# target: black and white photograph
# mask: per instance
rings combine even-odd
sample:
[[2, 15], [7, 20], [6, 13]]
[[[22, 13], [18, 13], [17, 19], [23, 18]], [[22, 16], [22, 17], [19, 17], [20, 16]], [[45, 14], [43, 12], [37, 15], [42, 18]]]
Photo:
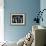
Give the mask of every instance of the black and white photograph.
[[14, 25], [24, 25], [25, 23], [25, 15], [23, 14], [11, 14], [11, 24]]

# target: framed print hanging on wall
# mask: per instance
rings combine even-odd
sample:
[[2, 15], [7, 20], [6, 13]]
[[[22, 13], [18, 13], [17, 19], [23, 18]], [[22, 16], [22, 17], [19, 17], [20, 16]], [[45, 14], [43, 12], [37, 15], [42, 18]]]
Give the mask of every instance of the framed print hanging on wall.
[[11, 24], [14, 25], [24, 25], [25, 23], [25, 15], [23, 14], [11, 14]]

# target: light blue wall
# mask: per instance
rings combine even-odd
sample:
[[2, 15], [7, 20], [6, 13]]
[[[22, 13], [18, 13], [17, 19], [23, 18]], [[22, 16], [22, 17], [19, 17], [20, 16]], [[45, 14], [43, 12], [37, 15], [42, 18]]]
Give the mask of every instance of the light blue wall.
[[[46, 26], [46, 11], [45, 11], [42, 16], [43, 17], [43, 21], [44, 22], [40, 21], [40, 25], [44, 26], [45, 28]], [[41, 0], [40, 3], [40, 10], [46, 9], [46, 0]], [[46, 40], [46, 36], [45, 34], [45, 38]], [[45, 39], [45, 43], [46, 45], [46, 41]]]
[[[21, 38], [25, 36], [30, 30], [31, 32], [32, 26], [32, 24], [34, 24], [33, 20], [35, 16], [36, 18], [36, 12], [39, 11], [40, 7], [40, 0], [4, 0], [4, 32], [5, 30], [4, 34], [5, 38], [4, 36], [5, 40], [10, 41], [17, 41]], [[12, 13], [13, 12], [17, 12], [24, 13], [26, 17], [26, 24], [23, 26], [12, 26], [10, 23], [10, 13]]]
[[[41, 20], [40, 25], [41, 25], [46, 27], [46, 10], [43, 12], [42, 18], [43, 16], [43, 23]], [[46, 4], [46, 0], [41, 0], [40, 3], [40, 10], [43, 11], [41, 10], [46, 9]]]

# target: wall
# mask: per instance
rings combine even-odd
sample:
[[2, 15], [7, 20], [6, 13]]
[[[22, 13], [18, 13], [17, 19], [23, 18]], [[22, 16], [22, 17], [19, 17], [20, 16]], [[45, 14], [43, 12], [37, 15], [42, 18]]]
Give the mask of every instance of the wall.
[[[46, 17], [46, 10], [43, 12], [42, 18], [43, 16], [43, 23], [41, 20], [40, 25], [41, 25], [46, 27], [46, 19], [45, 21]], [[46, 9], [46, 4], [46, 0], [41, 0], [40, 3], [40, 7], [41, 11], [44, 9]]]
[[[40, 25], [44, 26], [45, 28], [46, 26], [46, 11], [44, 11], [42, 16], [44, 20], [42, 21], [44, 22], [40, 21]], [[40, 8], [41, 10], [46, 9], [46, 0], [41, 0], [40, 3]], [[46, 44], [46, 39], [45, 42]], [[45, 34], [45, 36], [46, 36], [46, 35]]]
[[[4, 0], [4, 39], [8, 41], [17, 41], [21, 38], [25, 36], [30, 30], [31, 32], [32, 26], [32, 24], [34, 24], [33, 20], [35, 16], [36, 17], [38, 15], [34, 14], [40, 10], [40, 0]], [[24, 13], [26, 17], [26, 24], [23, 26], [12, 26], [10, 23], [10, 13], [14, 13], [13, 12], [17, 13], [15, 12], [19, 13], [17, 12]]]

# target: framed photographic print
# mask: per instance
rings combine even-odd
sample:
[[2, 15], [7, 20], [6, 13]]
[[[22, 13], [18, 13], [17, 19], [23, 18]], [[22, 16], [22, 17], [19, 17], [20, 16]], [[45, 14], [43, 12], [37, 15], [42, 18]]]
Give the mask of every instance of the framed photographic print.
[[23, 14], [11, 14], [11, 24], [14, 25], [24, 25], [25, 23], [25, 15]]

